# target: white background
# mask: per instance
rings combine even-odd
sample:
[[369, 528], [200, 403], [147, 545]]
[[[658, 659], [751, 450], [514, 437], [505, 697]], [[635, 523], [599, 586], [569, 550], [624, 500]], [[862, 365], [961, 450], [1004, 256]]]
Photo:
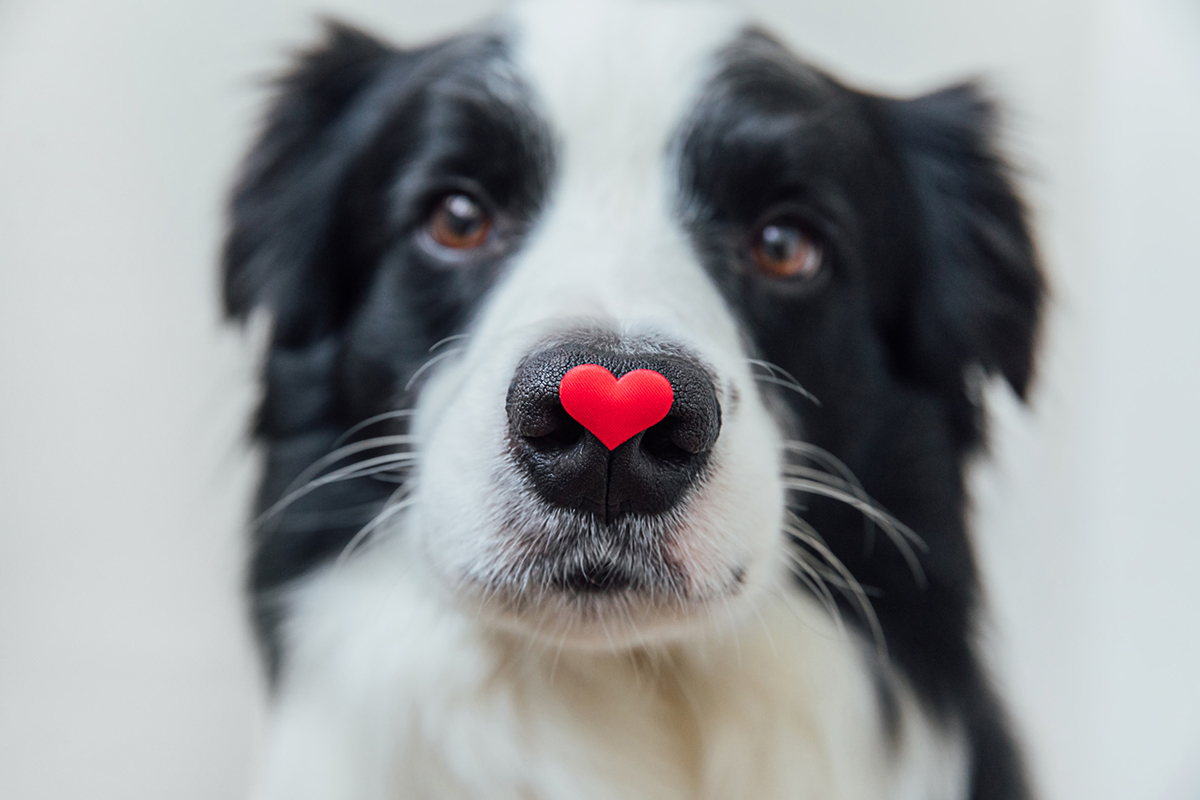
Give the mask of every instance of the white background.
[[[0, 0], [0, 798], [35, 799], [211, 800], [243, 796], [261, 725], [261, 688], [240, 602], [241, 532], [254, 461], [239, 439], [253, 395], [246, 347], [217, 321], [215, 273], [223, 194], [262, 100], [261, 80], [314, 31], [313, 12], [330, 10], [408, 43], [447, 32], [498, 5], [488, 0], [431, 5], [405, 0], [100, 2]], [[975, 472], [977, 533], [993, 607], [989, 646], [1048, 800], [1196, 800], [1200, 795], [1200, 530], [1192, 506], [1200, 480], [1200, 257], [1200, 6], [1193, 0], [1014, 0], [986, 3], [952, 0], [754, 0], [746, 4], [817, 62], [868, 88], [907, 93], [982, 73], [1009, 102], [1008, 150], [1022, 169], [1055, 290], [1041, 377], [1029, 413], [1000, 388], [990, 396], [997, 413], [995, 460]]]

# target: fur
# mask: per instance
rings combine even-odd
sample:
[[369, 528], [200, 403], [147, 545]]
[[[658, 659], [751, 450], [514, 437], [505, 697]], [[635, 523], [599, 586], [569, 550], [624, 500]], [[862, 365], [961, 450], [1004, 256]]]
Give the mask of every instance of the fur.
[[[994, 111], [977, 87], [965, 85], [909, 101], [879, 97], [844, 87], [726, 8], [690, 3], [527, 3], [485, 28], [425, 47], [403, 51], [339, 24], [285, 76], [234, 193], [224, 266], [226, 309], [238, 319], [263, 306], [274, 320], [256, 434], [266, 453], [250, 572], [252, 603], [273, 686], [270, 744], [257, 796], [263, 800], [417, 797], [1020, 800], [1029, 796], [1018, 750], [973, 647], [979, 583], [964, 521], [963, 463], [985, 439], [978, 383], [994, 372], [1023, 394], [1030, 380], [1043, 285], [1020, 201], [993, 143]], [[562, 344], [601, 348], [619, 358], [682, 358], [709, 377], [720, 406], [720, 435], [687, 489], [668, 511], [606, 520], [546, 503], [517, 459], [505, 398], [522, 363]], [[764, 220], [785, 213], [820, 241], [823, 269], [812, 281], [783, 281], [754, 272], [749, 241]], [[494, 223], [487, 243], [467, 253], [447, 252], [430, 241], [426, 222], [436, 198], [459, 190], [481, 198]], [[568, 578], [600, 568], [626, 576], [622, 586], [592, 592]]]

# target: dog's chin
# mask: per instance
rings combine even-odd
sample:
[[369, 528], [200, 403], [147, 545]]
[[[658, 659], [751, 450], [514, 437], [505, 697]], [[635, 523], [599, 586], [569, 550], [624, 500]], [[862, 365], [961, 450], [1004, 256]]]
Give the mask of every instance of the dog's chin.
[[670, 587], [638, 585], [598, 587], [595, 576], [579, 572], [562, 581], [540, 584], [470, 585], [459, 588], [481, 612], [480, 619], [498, 630], [557, 648], [603, 651], [623, 651], [665, 644], [689, 638], [727, 612], [739, 599], [741, 584], [734, 575], [727, 585], [696, 596], [676, 594]]
[[701, 563], [685, 544], [697, 533], [680, 518], [626, 519], [609, 525], [573, 513], [536, 516], [536, 524], [526, 516], [522, 525], [502, 530], [503, 556], [489, 560], [489, 569], [460, 573], [455, 592], [487, 623], [505, 631], [562, 646], [617, 650], [668, 642], [686, 637], [730, 612], [746, 592], [746, 566], [710, 556]]

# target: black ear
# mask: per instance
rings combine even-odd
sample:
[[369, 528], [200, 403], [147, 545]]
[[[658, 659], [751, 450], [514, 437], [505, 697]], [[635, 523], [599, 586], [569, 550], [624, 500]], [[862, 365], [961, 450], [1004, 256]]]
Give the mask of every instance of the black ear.
[[278, 80], [275, 97], [258, 140], [246, 158], [232, 198], [230, 226], [223, 250], [224, 305], [228, 315], [241, 320], [256, 306], [266, 306], [273, 312], [276, 339], [290, 344], [310, 343], [338, 323], [339, 309], [354, 279], [334, 240], [334, 211], [355, 161], [376, 134], [383, 121], [379, 103], [363, 102], [382, 73], [404, 55], [361, 32], [336, 22], [326, 22], [324, 42], [299, 56], [293, 70]]
[[917, 237], [917, 257], [905, 309], [906, 362], [920, 380], [962, 397], [966, 369], [976, 364], [989, 372], [1002, 374], [1017, 393], [1024, 398], [1030, 381], [1045, 286], [1028, 228], [1025, 210], [1014, 189], [1008, 167], [995, 151], [996, 109], [975, 84], [964, 84], [911, 100], [884, 102], [903, 170], [911, 186]]

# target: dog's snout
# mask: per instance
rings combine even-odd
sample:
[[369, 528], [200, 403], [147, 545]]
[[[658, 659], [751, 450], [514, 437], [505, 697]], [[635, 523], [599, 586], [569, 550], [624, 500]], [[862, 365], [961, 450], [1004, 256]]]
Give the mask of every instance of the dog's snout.
[[[684, 354], [630, 351], [569, 343], [539, 351], [520, 364], [509, 388], [507, 401], [510, 441], [515, 457], [541, 498], [553, 506], [593, 513], [608, 522], [626, 514], [656, 515], [671, 509], [702, 476], [721, 429], [720, 407], [712, 378], [697, 360]], [[670, 384], [673, 398], [665, 417], [610, 448], [565, 409], [560, 396], [560, 383], [569, 370], [584, 364], [600, 365], [617, 380], [638, 369], [660, 373]], [[623, 407], [617, 390], [611, 408], [602, 408], [600, 413], [620, 415], [637, 410]]]

